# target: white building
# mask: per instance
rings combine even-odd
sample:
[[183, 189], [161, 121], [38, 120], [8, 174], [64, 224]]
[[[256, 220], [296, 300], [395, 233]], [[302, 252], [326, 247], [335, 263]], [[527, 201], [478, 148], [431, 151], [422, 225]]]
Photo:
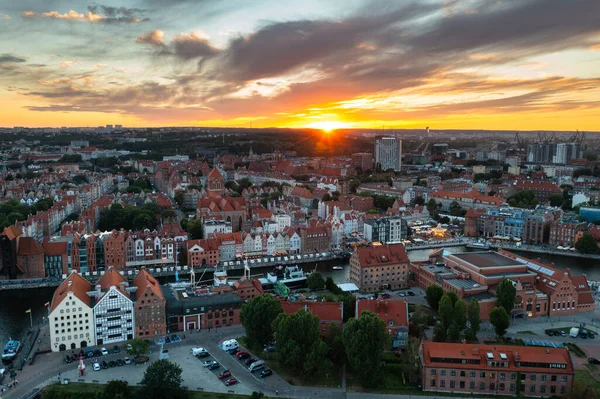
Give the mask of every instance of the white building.
[[402, 145], [402, 140], [394, 137], [382, 137], [384, 138], [377, 139], [375, 143], [375, 163], [380, 166], [383, 171], [390, 169], [397, 171], [401, 171]]
[[73, 273], [55, 290], [50, 307], [49, 320], [49, 325], [51, 345], [51, 351], [56, 352], [70, 350], [96, 345], [94, 326], [93, 310], [90, 306], [91, 300], [87, 293], [91, 290], [91, 285], [82, 277], [76, 273]]
[[96, 301], [94, 308], [94, 321], [95, 333], [97, 345], [105, 345], [130, 340], [134, 338], [134, 306], [130, 296], [131, 293], [136, 291], [138, 287], [129, 287], [128, 282], [112, 267], [98, 280], [95, 291], [89, 293]]
[[275, 215], [275, 220], [277, 224], [277, 231], [279, 232], [283, 232], [286, 227], [290, 227], [291, 225], [291, 216], [286, 214], [279, 214], [279, 213]]
[[209, 219], [204, 221], [204, 227], [205, 237], [209, 237], [214, 233], [232, 233], [232, 227], [231, 223], [223, 220]]

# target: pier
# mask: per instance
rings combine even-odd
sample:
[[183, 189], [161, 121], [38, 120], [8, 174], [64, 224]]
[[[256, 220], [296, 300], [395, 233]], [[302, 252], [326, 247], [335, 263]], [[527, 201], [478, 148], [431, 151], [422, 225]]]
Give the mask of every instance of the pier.
[[466, 247], [470, 249], [487, 250], [505, 249], [511, 251], [527, 252], [568, 257], [581, 258], [595, 260], [600, 260], [600, 255], [592, 254], [586, 254], [575, 251], [563, 251], [529, 245], [524, 245], [518, 246], [513, 244], [503, 243], [496, 243], [494, 244], [482, 244], [478, 245], [474, 244], [467, 244]]

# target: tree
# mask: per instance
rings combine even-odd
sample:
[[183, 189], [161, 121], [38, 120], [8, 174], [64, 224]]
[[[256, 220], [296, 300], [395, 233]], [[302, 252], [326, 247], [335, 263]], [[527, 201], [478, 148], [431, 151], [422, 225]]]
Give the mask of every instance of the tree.
[[434, 328], [433, 333], [433, 341], [436, 342], [445, 342], [446, 338], [446, 329], [443, 325], [442, 323], [438, 323]]
[[261, 392], [259, 392], [253, 391], [249, 399], [264, 399], [265, 397], [265, 395]]
[[332, 200], [332, 196], [328, 193], [327, 193], [323, 195], [322, 200], [323, 202], [330, 201]]
[[460, 340], [460, 329], [457, 323], [453, 321], [450, 326], [448, 330], [448, 337], [451, 342], [459, 342]]
[[195, 220], [190, 220], [187, 225], [187, 228], [188, 238], [193, 240], [196, 239], [200, 239], [204, 237], [204, 233], [203, 224], [201, 219], [193, 219]]
[[141, 384], [140, 397], [153, 399], [176, 398], [187, 398], [187, 393], [181, 388], [182, 376], [181, 378], [182, 371], [181, 367], [175, 363], [169, 361], [164, 359], [153, 362], [147, 369], [144, 374]]
[[337, 365], [342, 365], [346, 360], [346, 354], [344, 346], [342, 329], [340, 327], [337, 323], [332, 323], [329, 327], [328, 333], [325, 337], [325, 342], [329, 349], [328, 356], [331, 361]]
[[328, 351], [327, 345], [320, 338], [320, 322], [318, 317], [302, 309], [290, 315], [283, 313], [279, 314], [273, 323], [273, 328], [277, 341], [277, 350], [279, 362], [283, 365], [303, 374], [313, 375], [323, 366], [327, 363], [326, 358]]
[[139, 230], [150, 229], [154, 226], [156, 225], [156, 221], [149, 215], [144, 213], [137, 216], [133, 219], [132, 224], [132, 228], [135, 230]]
[[131, 344], [131, 349], [128, 349], [127, 352], [128, 354], [137, 358], [138, 356], [146, 354], [148, 351], [150, 346], [149, 343], [144, 340], [137, 338], [135, 338], [128, 343]]
[[564, 203], [565, 199], [563, 194], [554, 194], [549, 196], [550, 205], [554, 207], [559, 207]]
[[454, 306], [454, 318], [453, 323], [455, 323], [460, 331], [462, 331], [466, 328], [467, 314], [467, 307], [466, 303], [462, 300], [458, 300]]
[[356, 298], [354, 295], [350, 294], [345, 294], [342, 296], [343, 308], [343, 319], [344, 323], [348, 321], [351, 318], [355, 317], [355, 312]]
[[471, 301], [469, 302], [468, 311], [469, 329], [467, 333], [467, 338], [475, 342], [477, 333], [480, 329], [480, 307], [479, 303], [475, 298], [471, 298]]
[[588, 233], [584, 233], [577, 241], [575, 245], [576, 250], [582, 253], [594, 253], [598, 252], [598, 245], [592, 235]]
[[459, 299], [458, 295], [454, 292], [453, 291], [449, 291], [445, 293], [451, 300], [453, 307], [457, 303]]
[[323, 279], [322, 274], [318, 272], [314, 272], [309, 276], [307, 280], [308, 288], [312, 291], [320, 290], [324, 288], [325, 284], [325, 280]]
[[505, 333], [510, 324], [509, 316], [504, 307], [494, 307], [490, 313], [490, 323], [495, 327], [495, 331], [498, 336], [502, 337]]
[[446, 294], [444, 294], [441, 299], [439, 305], [439, 309], [438, 313], [442, 324], [445, 329], [449, 328], [454, 317], [454, 309], [451, 298]]
[[252, 347], [261, 349], [273, 339], [273, 323], [279, 314], [284, 312], [283, 311], [280, 301], [271, 295], [260, 295], [251, 299], [243, 305], [240, 314], [240, 320], [246, 331], [246, 335], [249, 345]]
[[410, 315], [409, 331], [409, 335], [420, 339], [425, 337], [425, 331], [427, 327], [427, 322], [428, 316], [422, 309], [418, 309]]
[[361, 383], [365, 387], [371, 387], [377, 384], [381, 375], [380, 371], [381, 367], [381, 360], [384, 350], [388, 348], [389, 344], [389, 336], [387, 333], [385, 323], [381, 320], [373, 313], [369, 311], [364, 311], [359, 318], [350, 319], [343, 329], [343, 339], [349, 364]]
[[436, 311], [438, 311], [440, 301], [444, 293], [443, 289], [439, 286], [435, 284], [431, 284], [433, 285], [428, 286], [425, 291], [427, 303], [428, 303], [430, 307]]
[[406, 347], [402, 353], [402, 362], [405, 366], [404, 370], [406, 374], [406, 377], [411, 384], [416, 384], [420, 382], [421, 372], [421, 363], [419, 354], [421, 342], [420, 339], [409, 337]]
[[183, 191], [178, 191], [174, 196], [174, 200], [180, 208], [183, 208], [184, 202], [184, 195], [185, 195]]
[[513, 284], [512, 281], [504, 277], [498, 284], [496, 288], [496, 293], [498, 305], [503, 307], [506, 311], [509, 315], [514, 306], [516, 295], [516, 289]]
[[112, 399], [120, 397], [120, 398], [127, 399], [132, 396], [131, 390], [129, 386], [127, 381], [115, 380], [110, 380], [104, 388], [100, 399]]
[[330, 291], [334, 294], [338, 295], [343, 293], [343, 291], [336, 285], [331, 276], [330, 276], [326, 278], [325, 285], [326, 289]]

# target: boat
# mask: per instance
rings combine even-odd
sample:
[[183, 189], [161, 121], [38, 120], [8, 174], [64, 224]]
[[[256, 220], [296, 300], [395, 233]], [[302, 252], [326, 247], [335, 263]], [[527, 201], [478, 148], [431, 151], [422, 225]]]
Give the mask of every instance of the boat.
[[266, 278], [259, 278], [259, 280], [265, 289], [268, 290], [273, 289], [278, 282], [290, 288], [297, 288], [305, 286], [307, 281], [307, 278], [310, 273], [306, 273], [303, 269], [296, 265], [294, 266], [287, 266], [284, 268], [281, 266], [276, 267], [274, 271], [266, 274]]
[[3, 350], [2, 356], [2, 360], [6, 361], [10, 361], [14, 359], [21, 349], [21, 344], [19, 341], [15, 340], [9, 339]]
[[341, 266], [333, 266], [332, 269], [335, 270], [343, 270], [343, 267]]

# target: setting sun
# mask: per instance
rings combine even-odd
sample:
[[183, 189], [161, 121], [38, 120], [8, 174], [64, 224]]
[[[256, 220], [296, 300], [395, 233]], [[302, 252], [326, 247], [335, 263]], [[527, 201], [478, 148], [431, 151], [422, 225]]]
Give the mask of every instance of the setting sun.
[[350, 126], [351, 125], [343, 122], [329, 121], [321, 121], [319, 122], [315, 122], [307, 125], [307, 127], [317, 129], [323, 130], [325, 132], [330, 132], [337, 129], [349, 128]]

